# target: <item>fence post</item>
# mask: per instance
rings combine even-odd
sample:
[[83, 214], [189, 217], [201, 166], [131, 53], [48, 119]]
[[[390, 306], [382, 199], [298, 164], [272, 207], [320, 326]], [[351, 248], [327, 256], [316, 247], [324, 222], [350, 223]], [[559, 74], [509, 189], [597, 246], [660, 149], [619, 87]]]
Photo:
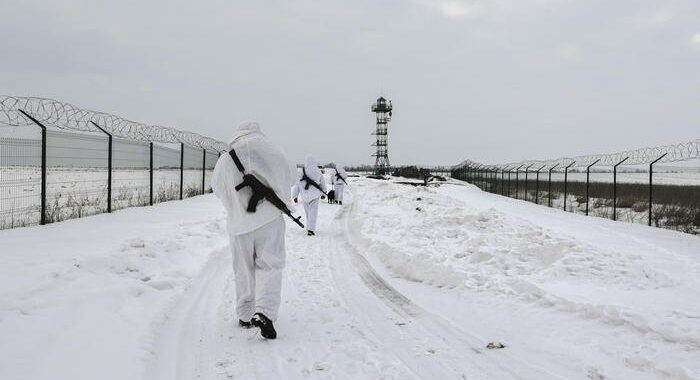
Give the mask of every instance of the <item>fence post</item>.
[[552, 207], [551, 202], [552, 199], [551, 194], [552, 196], [551, 187], [551, 181], [552, 173], [553, 169], [554, 169], [559, 166], [559, 163], [557, 163], [557, 164], [549, 169], [548, 184], [548, 207]]
[[154, 199], [153, 195], [154, 195], [154, 158], [154, 146], [153, 142], [149, 142], [149, 157], [150, 155], [149, 162], [149, 202], [150, 206], [153, 206]]
[[107, 191], [107, 212], [111, 214], [112, 208], [112, 175], [113, 153], [113, 136], [94, 122], [90, 121], [93, 125], [108, 136], [108, 168]]
[[47, 194], [46, 190], [47, 168], [46, 154], [47, 142], [47, 129], [44, 125], [24, 111], [19, 108], [19, 111], [42, 129], [41, 156], [41, 200], [40, 207], [41, 211], [40, 220], [40, 225], [46, 225], [46, 202]]
[[506, 196], [510, 197], [510, 186], [511, 176], [512, 168], [509, 168], [508, 171], [508, 179], [507, 188], [507, 192]]
[[617, 194], [617, 167], [624, 162], [630, 157], [626, 157], [626, 158], [614, 165], [613, 176], [613, 219], [615, 222], [616, 218], [616, 214]]
[[203, 149], [202, 169], [202, 194], [206, 193], [205, 192], [205, 183], [206, 163], [206, 149]]
[[539, 176], [540, 172], [546, 165], [541, 166], [536, 172], [536, 192], [535, 203], [538, 204], [539, 196]]
[[648, 226], [651, 226], [652, 220], [652, 200], [653, 202], [652, 195], [653, 184], [652, 180], [653, 170], [653, 165], [660, 160], [665, 157], [668, 153], [664, 153], [664, 154], [649, 164], [649, 198], [648, 221]]
[[184, 174], [184, 143], [180, 143], [181, 147], [180, 164], [180, 180], [179, 197], [181, 201], [183, 198], [183, 194]]
[[498, 186], [499, 184], [499, 170], [501, 170], [497, 167], [495, 167], [493, 172], [494, 184], [495, 182], [494, 194], [499, 194]]
[[532, 163], [526, 167], [525, 170], [525, 181], [524, 185], [525, 187], [525, 191], [524, 200], [527, 201], [528, 196], [527, 192], [528, 188], [528, 171], [530, 167], [534, 165], [534, 163]]
[[501, 195], [503, 194], [504, 186], [504, 168], [502, 167], [498, 170], [500, 170], [500, 172], [499, 174], [497, 171], [497, 176], [500, 174], [500, 189], [499, 194]]
[[588, 216], [589, 214], [589, 194], [590, 174], [590, 168], [600, 161], [600, 158], [589, 165], [587, 166], [586, 179], [586, 208], [585, 215]]
[[564, 188], [564, 211], [566, 211], [567, 201], [567, 187], [568, 173], [568, 169], [577, 162], [575, 161], [572, 162], [572, 163], [565, 167], [565, 171]]
[[505, 172], [505, 168], [504, 166], [501, 170], [501, 195], [504, 195], [505, 193]]
[[492, 193], [497, 194], [498, 194], [498, 168], [493, 168], [493, 170], [491, 170], [491, 179], [493, 182], [493, 189]]
[[487, 192], [491, 192], [492, 187], [491, 176], [491, 168], [486, 168], [485, 171], [486, 176], [485, 178], [486, 182], [486, 186]]
[[497, 192], [498, 187], [497, 174], [497, 170], [494, 168], [492, 168], [491, 173], [492, 189], [492, 193], [496, 194]]
[[519, 199], [519, 170], [524, 164], [516, 168], [516, 175], [515, 194], [515, 199]]
[[492, 193], [497, 194], [498, 190], [498, 183], [497, 168], [493, 167], [491, 171], [492, 185]]
[[493, 187], [492, 176], [492, 170], [491, 168], [487, 168], [486, 171], [486, 180], [487, 180], [486, 184], [487, 186], [486, 187], [488, 192], [492, 192]]

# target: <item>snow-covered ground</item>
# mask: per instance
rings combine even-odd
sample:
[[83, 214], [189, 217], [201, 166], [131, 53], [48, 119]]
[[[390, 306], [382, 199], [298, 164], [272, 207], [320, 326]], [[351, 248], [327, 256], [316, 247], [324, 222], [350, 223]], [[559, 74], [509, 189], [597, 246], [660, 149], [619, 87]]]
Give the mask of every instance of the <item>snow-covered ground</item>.
[[403, 187], [384, 181], [364, 181], [356, 184], [350, 232], [355, 235], [360, 248], [377, 268], [387, 268], [384, 274], [396, 288], [426, 308], [471, 331], [478, 332], [483, 340], [500, 339], [521, 357], [532, 363], [543, 363], [554, 372], [569, 378], [581, 378], [583, 373], [595, 378], [700, 378], [700, 238], [676, 232], [572, 214], [482, 192], [472, 186], [444, 185], [439, 188]]
[[[352, 178], [349, 199], [344, 206], [321, 204], [317, 237], [309, 238], [295, 225], [287, 224], [287, 262], [277, 340], [265, 341], [253, 330], [238, 330], [233, 305], [234, 286], [222, 208], [212, 194], [49, 225], [0, 231], [0, 379], [227, 379], [231, 378], [446, 379], [698, 379], [700, 373], [700, 237], [670, 231], [572, 214], [479, 191], [476, 187], [452, 181], [437, 188], [414, 187], [385, 181]], [[503, 342], [505, 349], [486, 349], [488, 342]]]

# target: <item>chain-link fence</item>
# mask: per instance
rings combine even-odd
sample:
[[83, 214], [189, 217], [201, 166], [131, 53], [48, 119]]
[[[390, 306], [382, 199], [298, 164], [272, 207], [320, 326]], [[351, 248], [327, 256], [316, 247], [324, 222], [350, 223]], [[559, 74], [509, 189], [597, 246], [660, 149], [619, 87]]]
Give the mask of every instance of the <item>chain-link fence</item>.
[[[581, 156], [548, 160], [536, 160], [505, 164], [487, 165], [467, 160], [452, 168], [452, 177], [470, 182], [489, 192], [562, 209], [570, 212], [636, 223], [640, 223], [679, 230], [691, 233], [700, 233], [700, 139], [685, 143], [606, 154]], [[660, 166], [683, 161], [684, 166]]]
[[63, 103], [48, 99], [0, 96], [0, 229], [48, 223], [136, 206], [143, 206], [165, 201], [185, 198], [211, 191], [209, 180], [220, 151], [227, 149], [225, 144], [197, 134], [159, 126], [150, 126], [129, 121], [113, 115], [85, 110]]
[[0, 136], [0, 176], [0, 229], [36, 224], [40, 221], [40, 210], [37, 206], [41, 201], [42, 178], [41, 174], [42, 160], [42, 147], [39, 133], [34, 133], [38, 138], [30, 133], [23, 137]]

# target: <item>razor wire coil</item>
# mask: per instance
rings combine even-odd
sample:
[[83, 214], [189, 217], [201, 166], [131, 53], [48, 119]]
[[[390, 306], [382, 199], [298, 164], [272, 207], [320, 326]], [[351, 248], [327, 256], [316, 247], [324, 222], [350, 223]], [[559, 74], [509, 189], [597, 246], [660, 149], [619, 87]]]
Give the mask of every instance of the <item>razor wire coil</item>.
[[653, 147], [647, 147], [604, 154], [585, 155], [544, 160], [528, 160], [498, 164], [486, 164], [466, 159], [452, 168], [471, 168], [489, 170], [513, 171], [526, 168], [546, 170], [554, 168], [561, 169], [568, 167], [580, 168], [595, 164], [597, 166], [613, 166], [623, 161], [625, 165], [632, 165], [649, 164], [653, 162], [668, 163], [700, 159], [700, 138], [686, 142]]
[[60, 129], [84, 132], [100, 132], [93, 123], [97, 125], [115, 137], [149, 142], [166, 143], [180, 143], [190, 146], [220, 152], [228, 151], [228, 144], [196, 133], [158, 125], [150, 125], [129, 120], [112, 114], [79, 108], [71, 104], [47, 98], [10, 96], [0, 95], [0, 127], [33, 125], [33, 122], [19, 111], [24, 111], [39, 121], [56, 127]]

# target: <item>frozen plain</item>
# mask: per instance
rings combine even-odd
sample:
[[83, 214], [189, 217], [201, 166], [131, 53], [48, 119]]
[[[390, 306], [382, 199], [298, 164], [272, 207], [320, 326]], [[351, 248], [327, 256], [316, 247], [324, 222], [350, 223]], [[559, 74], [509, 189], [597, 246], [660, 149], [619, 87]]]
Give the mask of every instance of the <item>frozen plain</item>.
[[[222, 209], [213, 194], [48, 225], [0, 231], [0, 337], [0, 379], [161, 379], [296, 378], [595, 379], [700, 379], [700, 236], [576, 215], [482, 192], [473, 186], [452, 182], [433, 189], [352, 177], [349, 202], [342, 206], [322, 204], [317, 238], [307, 238], [297, 226], [287, 224], [288, 255], [277, 341], [265, 341], [253, 330], [238, 330], [233, 307], [233, 283]], [[485, 348], [489, 342], [501, 342], [507, 347], [493, 350]]]

